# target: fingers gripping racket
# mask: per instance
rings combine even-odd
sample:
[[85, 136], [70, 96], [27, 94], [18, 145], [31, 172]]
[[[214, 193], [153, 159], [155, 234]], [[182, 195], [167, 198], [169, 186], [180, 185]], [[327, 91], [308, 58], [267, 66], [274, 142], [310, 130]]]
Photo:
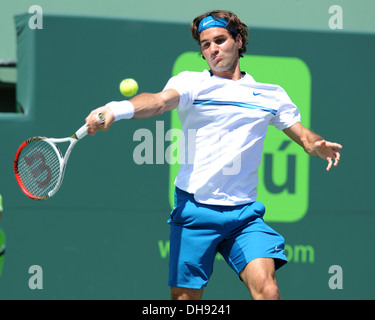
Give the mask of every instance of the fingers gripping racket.
[[[62, 183], [67, 162], [72, 151], [76, 143], [87, 135], [87, 125], [83, 125], [75, 134], [70, 137], [57, 139], [42, 137], [33, 137], [23, 142], [17, 150], [14, 162], [14, 169], [16, 178], [19, 185], [23, 192], [30, 198], [38, 200], [44, 200], [54, 195], [59, 189]], [[57, 144], [70, 142], [64, 157]], [[103, 114], [99, 113], [96, 118], [100, 123], [104, 123], [105, 119]]]

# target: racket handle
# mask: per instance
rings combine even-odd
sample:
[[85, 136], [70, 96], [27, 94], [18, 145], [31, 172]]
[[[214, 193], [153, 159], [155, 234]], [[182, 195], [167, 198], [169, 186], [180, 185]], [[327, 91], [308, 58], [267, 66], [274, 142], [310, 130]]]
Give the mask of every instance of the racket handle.
[[[76, 136], [77, 140], [79, 140], [83, 138], [87, 135], [87, 131], [88, 127], [85, 123], [80, 129], [79, 128], [75, 134], [75, 138]], [[99, 112], [96, 116], [97, 119], [99, 123], [103, 124], [105, 122], [105, 118], [104, 114], [100, 113]]]
[[88, 126], [86, 124], [81, 127], [81, 128], [76, 131], [75, 136], [77, 140], [79, 140], [83, 138], [88, 134], [87, 132]]

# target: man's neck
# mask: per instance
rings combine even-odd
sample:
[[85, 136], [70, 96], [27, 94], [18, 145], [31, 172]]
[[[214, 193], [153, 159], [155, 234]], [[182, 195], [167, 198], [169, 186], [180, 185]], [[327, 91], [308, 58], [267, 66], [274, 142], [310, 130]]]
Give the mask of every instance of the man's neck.
[[241, 72], [239, 64], [232, 70], [221, 71], [217, 71], [211, 70], [211, 73], [216, 76], [219, 77], [235, 81], [240, 80], [243, 76]]

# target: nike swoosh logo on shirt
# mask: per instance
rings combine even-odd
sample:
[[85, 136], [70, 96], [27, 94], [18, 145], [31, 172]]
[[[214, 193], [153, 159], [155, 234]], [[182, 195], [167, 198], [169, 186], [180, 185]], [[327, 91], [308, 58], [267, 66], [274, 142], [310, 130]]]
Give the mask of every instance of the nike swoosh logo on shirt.
[[260, 92], [258, 93], [253, 92], [254, 97], [255, 96], [257, 96], [263, 93]]

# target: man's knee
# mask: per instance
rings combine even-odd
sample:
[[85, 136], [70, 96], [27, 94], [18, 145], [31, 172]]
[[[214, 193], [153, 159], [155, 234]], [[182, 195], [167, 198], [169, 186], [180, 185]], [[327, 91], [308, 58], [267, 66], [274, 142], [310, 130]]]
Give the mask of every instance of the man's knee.
[[279, 300], [281, 299], [279, 290], [277, 285], [276, 282], [271, 279], [268, 281], [264, 282], [264, 284], [255, 288], [251, 288], [251, 294], [253, 299], [256, 300]]
[[275, 300], [280, 299], [280, 295], [278, 287], [276, 281], [274, 260], [269, 258], [259, 258], [252, 261], [244, 268], [240, 274], [241, 278], [244, 282], [248, 288], [250, 292], [253, 299]]
[[203, 289], [195, 289], [176, 287], [171, 287], [171, 299], [174, 300], [200, 300], [202, 296], [203, 293]]

